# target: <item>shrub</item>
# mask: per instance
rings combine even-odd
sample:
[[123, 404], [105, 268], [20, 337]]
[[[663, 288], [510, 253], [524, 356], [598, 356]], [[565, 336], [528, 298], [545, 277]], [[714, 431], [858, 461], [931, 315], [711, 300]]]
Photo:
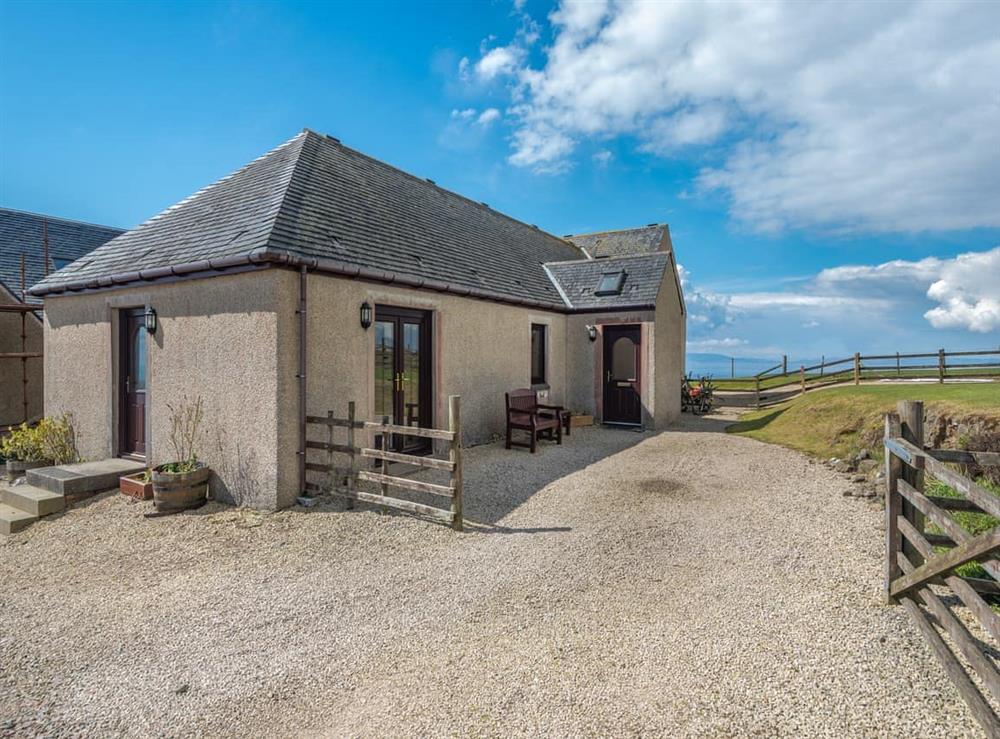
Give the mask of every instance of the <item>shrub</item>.
[[44, 460], [43, 451], [37, 427], [32, 427], [23, 422], [18, 428], [14, 429], [4, 438], [0, 442], [0, 452], [7, 459], [25, 462], [36, 462]]
[[170, 434], [170, 440], [175, 452], [175, 461], [159, 466], [161, 471], [172, 473], [182, 473], [191, 472], [198, 468], [197, 445], [200, 427], [203, 417], [202, 398], [199, 396], [192, 402], [185, 396], [177, 407], [167, 404], [170, 414], [171, 429]]
[[5, 458], [26, 462], [50, 461], [54, 464], [64, 464], [80, 461], [75, 442], [75, 431], [71, 414], [67, 413], [57, 417], [44, 417], [34, 428], [23, 423], [0, 442], [0, 452]]

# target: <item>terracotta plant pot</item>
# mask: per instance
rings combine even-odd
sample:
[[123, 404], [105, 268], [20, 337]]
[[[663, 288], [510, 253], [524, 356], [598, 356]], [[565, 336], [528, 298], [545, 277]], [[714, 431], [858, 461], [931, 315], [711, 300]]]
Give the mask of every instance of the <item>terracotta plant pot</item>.
[[137, 500], [149, 500], [153, 498], [153, 485], [152, 481], [144, 482], [140, 479], [145, 473], [138, 473], [140, 474], [123, 476], [119, 477], [121, 493]]
[[45, 467], [52, 466], [52, 462], [48, 461], [26, 462], [18, 460], [6, 460], [6, 473], [8, 482], [13, 482], [19, 477], [24, 476], [27, 470], [35, 469]]
[[185, 510], [199, 507], [207, 501], [208, 481], [212, 471], [207, 465], [199, 464], [198, 468], [191, 472], [183, 473], [171, 473], [162, 471], [159, 467], [153, 469], [152, 475], [153, 497], [155, 507], [158, 511], [169, 512]]

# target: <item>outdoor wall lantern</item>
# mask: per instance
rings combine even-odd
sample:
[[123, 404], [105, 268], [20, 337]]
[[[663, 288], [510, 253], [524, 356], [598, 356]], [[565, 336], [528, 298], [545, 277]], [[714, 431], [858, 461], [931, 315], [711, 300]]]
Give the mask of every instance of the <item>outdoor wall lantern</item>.
[[364, 301], [360, 308], [360, 322], [363, 329], [368, 330], [372, 323], [372, 307], [368, 301]]
[[586, 327], [589, 339], [592, 342], [596, 341], [598, 333], [596, 325], [587, 325]]
[[144, 319], [145, 328], [149, 334], [155, 334], [157, 326], [157, 315], [155, 310], [151, 306], [147, 306], [143, 315]]

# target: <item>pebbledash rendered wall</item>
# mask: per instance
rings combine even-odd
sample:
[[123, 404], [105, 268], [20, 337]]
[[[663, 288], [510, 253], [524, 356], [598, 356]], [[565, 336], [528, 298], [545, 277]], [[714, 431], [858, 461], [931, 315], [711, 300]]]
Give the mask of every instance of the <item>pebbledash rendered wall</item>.
[[277, 316], [295, 311], [294, 295], [288, 294], [282, 271], [271, 270], [158, 285], [45, 299], [45, 405], [47, 414], [74, 413], [80, 451], [86, 459], [99, 459], [118, 455], [116, 385], [118, 373], [118, 308], [154, 306], [159, 324], [155, 334], [147, 337], [147, 458], [152, 466], [172, 460], [169, 406], [200, 396], [204, 405], [204, 425], [197, 455], [213, 467], [213, 494], [223, 500], [260, 508], [275, 508], [278, 486], [278, 345], [290, 339], [278, 335], [284, 325]]
[[[644, 426], [660, 429], [677, 420], [680, 414], [680, 383], [684, 372], [686, 332], [681, 298], [672, 273], [668, 270], [664, 275], [654, 310], [569, 314], [567, 322], [567, 347], [568, 405], [573, 409], [592, 413], [599, 422], [603, 417], [603, 340], [605, 327], [609, 325], [638, 324], [641, 330], [640, 371], [640, 390]], [[591, 343], [587, 334], [587, 325], [597, 326], [598, 339]]]
[[[171, 460], [169, 406], [201, 395], [206, 417], [198, 456], [213, 467], [213, 494], [222, 500], [269, 510], [292, 505], [298, 492], [298, 428], [299, 272], [283, 269], [265, 270], [103, 292], [46, 298], [45, 404], [48, 415], [70, 410], [76, 418], [81, 454], [92, 460], [117, 455], [118, 309], [150, 305], [157, 311], [159, 327], [147, 343], [147, 452], [151, 466]], [[673, 280], [665, 280], [655, 312], [572, 315], [310, 273], [307, 277], [307, 413], [346, 415], [348, 401], [355, 401], [359, 419], [374, 417], [374, 328], [362, 329], [358, 315], [362, 303], [429, 310], [432, 314], [434, 426], [446, 427], [448, 395], [462, 396], [463, 442], [478, 444], [504, 432], [504, 392], [530, 384], [530, 325], [547, 324], [547, 381], [549, 402], [595, 413], [600, 396], [600, 343], [587, 340], [586, 324], [637, 322], [643, 324], [644, 402], [646, 422], [661, 427], [679, 414], [679, 382], [683, 367], [683, 322]], [[310, 438], [325, 440], [321, 428], [310, 427]]]
[[[460, 395], [462, 404], [463, 441], [467, 444], [484, 443], [505, 430], [504, 393], [512, 389], [530, 386], [531, 323], [547, 324], [547, 380], [549, 401], [562, 404], [566, 399], [566, 315], [559, 313], [432, 292], [376, 284], [312, 273], [308, 275], [308, 316], [307, 407], [309, 415], [323, 415], [332, 410], [338, 416], [346, 416], [348, 401], [355, 401], [357, 415], [367, 421], [374, 418], [374, 326], [365, 331], [360, 324], [360, 306], [366, 300], [373, 306], [390, 306], [431, 311], [432, 322], [433, 426], [446, 429], [448, 395]], [[282, 444], [279, 499], [283, 505], [294, 500], [296, 480], [297, 417], [285, 415], [279, 436]], [[297, 386], [294, 375], [297, 344], [283, 351], [293, 360], [282, 374], [280, 394], [283, 407], [297, 408]], [[286, 290], [297, 296], [299, 276], [293, 272], [285, 272]], [[309, 427], [310, 438], [320, 441], [326, 438], [322, 427]], [[288, 314], [284, 334], [295, 327], [296, 315]], [[322, 461], [323, 453], [310, 451], [310, 461]]]

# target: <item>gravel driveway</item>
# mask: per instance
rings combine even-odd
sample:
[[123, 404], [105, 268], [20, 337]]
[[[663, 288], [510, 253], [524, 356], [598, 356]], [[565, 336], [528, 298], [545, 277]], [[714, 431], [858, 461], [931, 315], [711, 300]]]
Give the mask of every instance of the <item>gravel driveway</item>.
[[934, 736], [979, 735], [973, 719], [901, 609], [880, 605], [882, 514], [878, 505], [840, 496], [844, 483], [836, 474], [792, 451], [718, 433], [721, 423], [708, 419], [659, 435], [595, 429], [577, 430], [562, 448], [546, 443], [537, 456], [492, 445], [467, 450], [467, 517], [480, 523], [464, 534], [413, 518], [362, 510], [342, 513], [339, 504], [263, 515], [210, 504], [196, 513], [154, 520], [141, 517], [151, 504], [133, 504], [111, 493], [40, 523], [0, 545], [0, 734], [312, 736], [316, 735], [659, 735]]

